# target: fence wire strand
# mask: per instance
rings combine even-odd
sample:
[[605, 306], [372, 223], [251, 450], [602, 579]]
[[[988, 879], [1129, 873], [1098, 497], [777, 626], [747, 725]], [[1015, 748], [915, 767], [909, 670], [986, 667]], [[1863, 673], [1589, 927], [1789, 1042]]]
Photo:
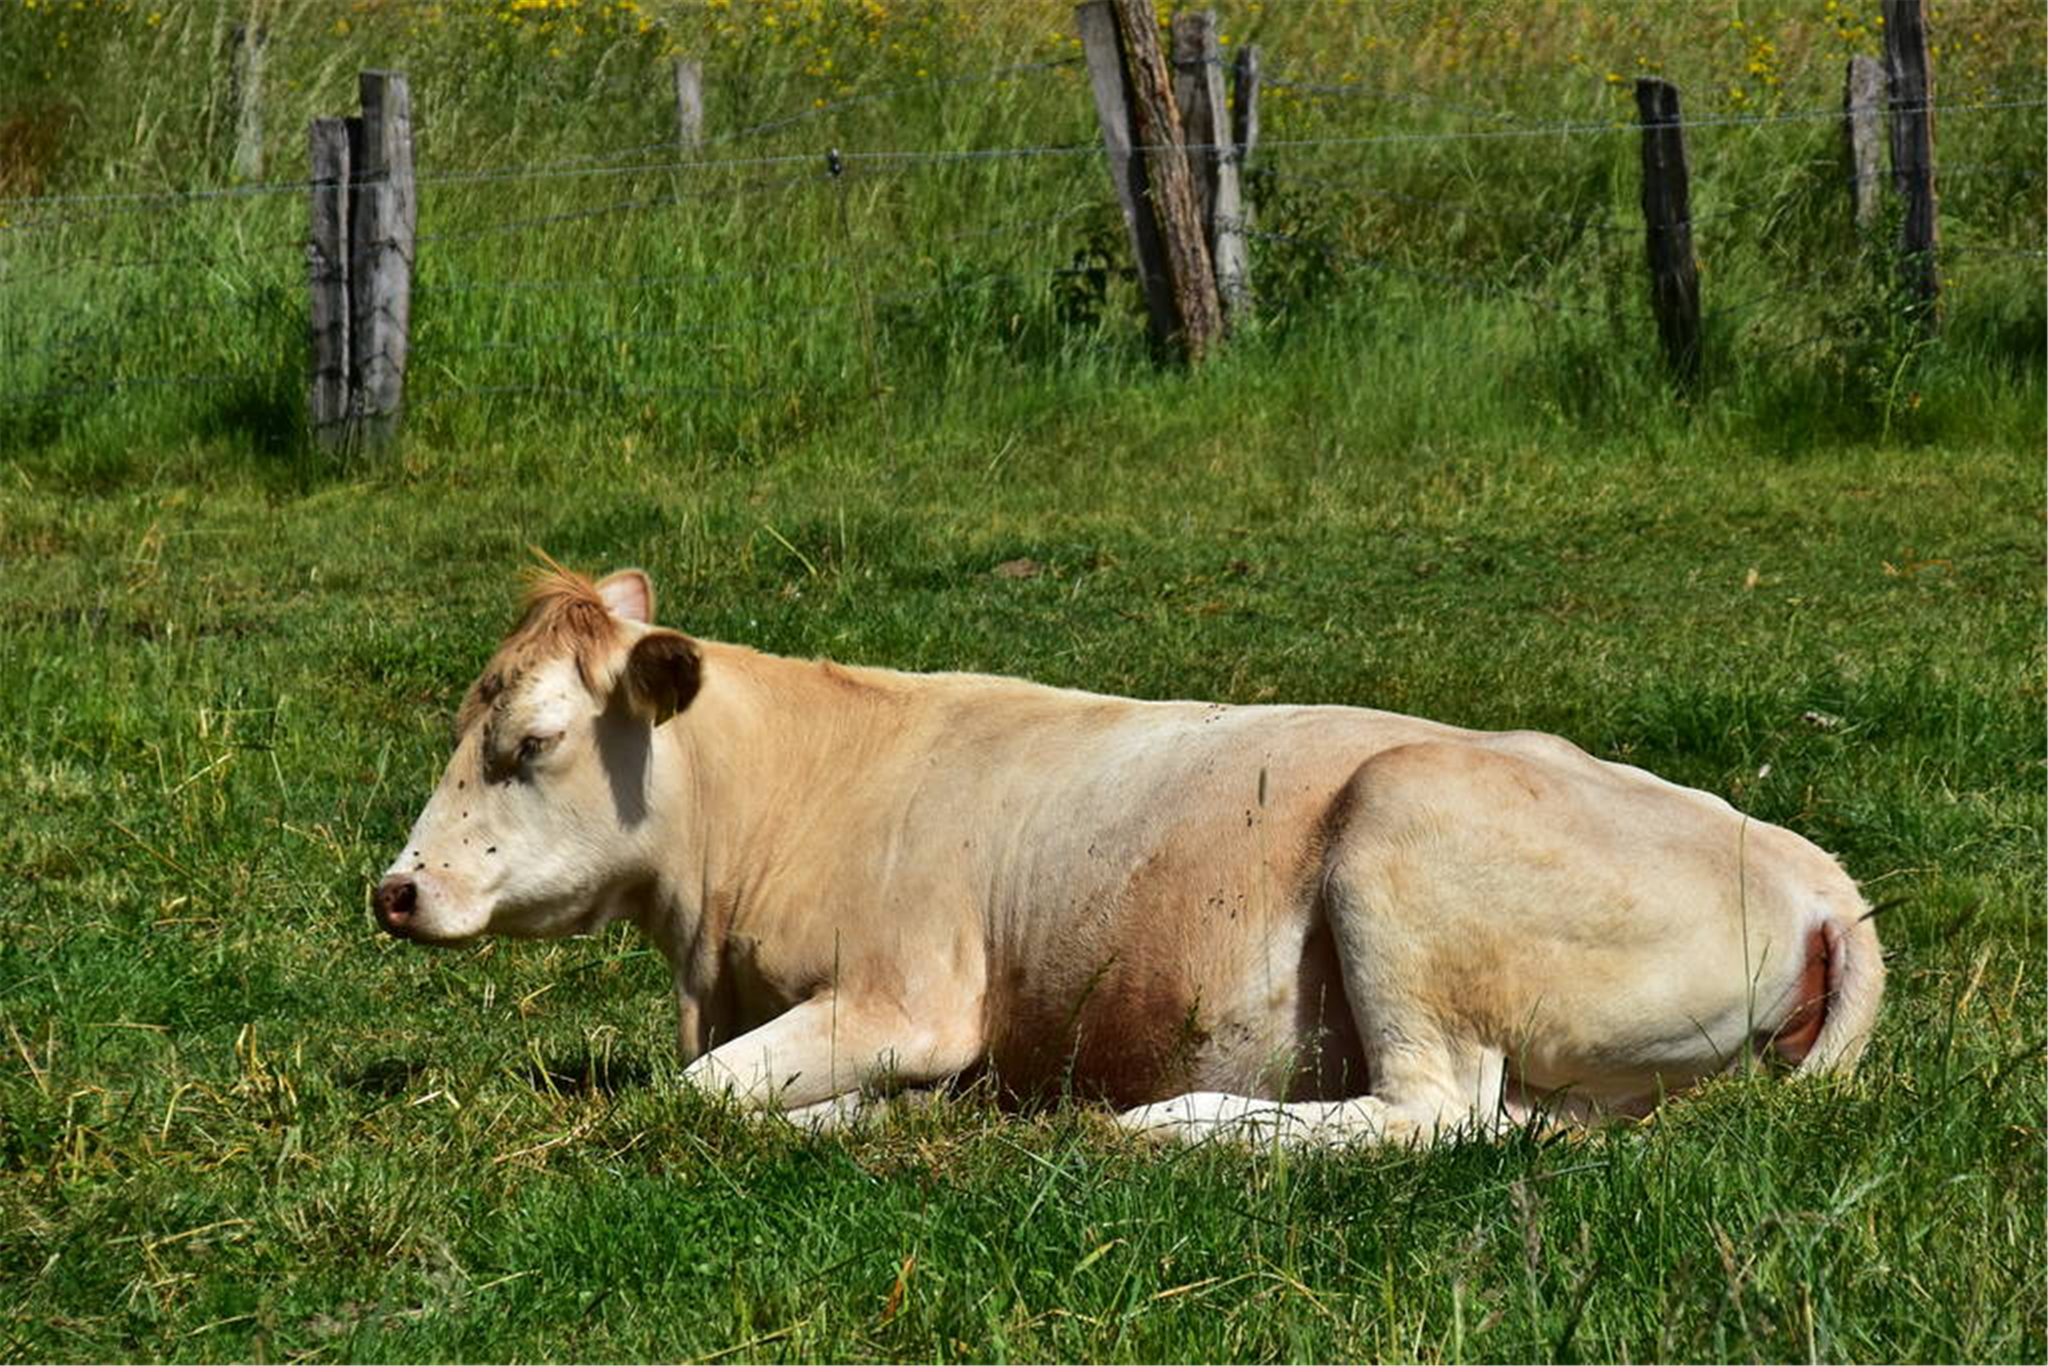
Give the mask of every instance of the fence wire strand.
[[[532, 164], [421, 170], [420, 185], [454, 187], [667, 176], [667, 192], [419, 234], [420, 244], [451, 244], [755, 194], [864, 184], [868, 178], [954, 167], [1035, 162], [1086, 170], [1106, 155], [1100, 141], [966, 148], [833, 148], [749, 155], [702, 155], [669, 138]], [[869, 248], [798, 262], [682, 273], [415, 283], [415, 296], [631, 290], [840, 273], [839, 297], [809, 306], [745, 313], [671, 326], [627, 327], [600, 324], [451, 344], [438, 343], [430, 320], [413, 346], [421, 356], [529, 356], [560, 348], [632, 347], [725, 332], [797, 324], [850, 309], [871, 310], [981, 291], [1003, 282], [1101, 274], [1116, 267], [1052, 266], [991, 271], [926, 287], [874, 292], [869, 274], [878, 265], [938, 256], [963, 243], [1046, 230], [1108, 206], [1095, 196], [1062, 212]], [[1345, 152], [1385, 145], [1469, 144], [1532, 138], [1596, 139], [1642, 132], [1636, 118], [1529, 121], [1509, 111], [1285, 71], [1265, 75], [1267, 89], [1412, 107], [1505, 126], [1429, 130], [1371, 129], [1262, 140], [1258, 153], [1279, 160], [1293, 153]], [[0, 197], [0, 241], [50, 241], [29, 236], [194, 206], [262, 202], [315, 189], [313, 180], [285, 179], [244, 185]], [[1592, 304], [1563, 300], [1541, 290], [1350, 249], [1315, 233], [1264, 230], [1243, 219], [1231, 224], [1253, 242], [1302, 249], [1338, 266], [1402, 277], [1473, 298], [1510, 301], [1564, 316], [1615, 318], [1614, 291]], [[1601, 234], [1642, 234], [1646, 227], [1615, 218], [1412, 193], [1357, 176], [1312, 174], [1264, 163], [1257, 170], [1277, 183], [1492, 220], [1544, 223]], [[698, 148], [726, 147], [822, 127], [843, 114], [904, 98], [1079, 66], [1082, 58], [1066, 57], [862, 90], [702, 139]], [[224, 252], [145, 255], [97, 251], [0, 274], [0, 288], [85, 270], [117, 274], [175, 267], [217, 270], [271, 260], [284, 249], [304, 250], [307, 236], [297, 233]], [[681, 396], [753, 397], [779, 391], [768, 385], [454, 383], [420, 385], [410, 402], [518, 394], [603, 399]], [[46, 388], [0, 394], [0, 407], [15, 408], [131, 389], [187, 389], [279, 381], [276, 372], [238, 371], [64, 379]], [[132, 334], [133, 314], [79, 322], [76, 334], [6, 349], [14, 357], [62, 355], [58, 369]], [[1700, 114], [1669, 125], [1686, 131], [1840, 122], [1840, 106]], [[1752, 343], [1785, 298], [1810, 295], [1823, 285], [1802, 279], [1741, 298], [1716, 298], [1709, 312], [1738, 317]], [[2048, 107], [2034, 92], [1994, 90], [1968, 100], [1920, 106], [1947, 117]], [[2041, 166], [1984, 161], [1937, 168], [1937, 176], [2041, 180]], [[1944, 255], [2044, 260], [2048, 251], [1986, 244], [1943, 247]], [[1685, 226], [1784, 208], [1782, 198], [1693, 214]], [[1189, 144], [1188, 153], [1235, 152], [1231, 144]]]

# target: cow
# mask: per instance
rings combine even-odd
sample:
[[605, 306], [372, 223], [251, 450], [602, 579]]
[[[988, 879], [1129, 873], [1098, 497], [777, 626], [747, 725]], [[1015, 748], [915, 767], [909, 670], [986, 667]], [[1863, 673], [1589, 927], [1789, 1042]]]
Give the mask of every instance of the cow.
[[1526, 1123], [1570, 1125], [1650, 1112], [1663, 1098], [1737, 1067], [1813, 1073], [1851, 1068], [1872, 1031], [1885, 979], [1879, 942], [1856, 886], [1831, 857], [1799, 835], [1545, 733], [1475, 731], [1368, 708], [1133, 700], [972, 673], [911, 673], [775, 656], [658, 626], [649, 577], [629, 568], [594, 582], [549, 563], [534, 568], [521, 615], [460, 703], [453, 758], [371, 900], [385, 932], [421, 944], [588, 935], [627, 920], [664, 956], [673, 977], [685, 1084], [816, 1125], [846, 1120], [896, 1090], [992, 1079], [998, 1095], [1022, 1104], [1074, 1096], [1111, 1102], [1125, 1128], [1158, 1138], [1261, 1140], [1319, 1146], [1429, 1142]]

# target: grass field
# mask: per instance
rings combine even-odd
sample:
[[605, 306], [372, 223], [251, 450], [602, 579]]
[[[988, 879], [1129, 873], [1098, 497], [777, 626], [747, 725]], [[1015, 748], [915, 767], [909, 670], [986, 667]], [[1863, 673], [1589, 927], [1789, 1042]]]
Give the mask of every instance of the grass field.
[[[2039, 105], [1948, 118], [1941, 146], [1955, 164], [2035, 170], [1952, 182], [1947, 326], [1931, 343], [1895, 321], [1879, 261], [1839, 252], [1829, 127], [1795, 123], [1699, 133], [1701, 192], [1737, 225], [1701, 235], [1716, 363], [1699, 393], [1674, 395], [1649, 352], [1633, 234], [1559, 234], [1557, 219], [1632, 213], [1631, 140], [1514, 139], [1477, 165], [1467, 144], [1418, 142], [1372, 162], [1378, 210], [1277, 153], [1263, 200], [1262, 321], [1197, 375], [1150, 362], [1121, 279], [1052, 274], [1102, 247], [1107, 182], [1085, 157], [1003, 170], [977, 162], [740, 192], [741, 170], [697, 206], [499, 232], [501, 222], [667, 192], [671, 177], [455, 183], [423, 193], [421, 283], [414, 419], [399, 449], [335, 460], [303, 445], [299, 199], [261, 194], [127, 213], [11, 202], [0, 254], [0, 685], [14, 712], [0, 805], [0, 1359], [2024, 1360], [2048, 1354], [2043, 1295], [2043, 331]], [[632, 937], [430, 954], [376, 934], [366, 895], [438, 774], [456, 701], [509, 620], [530, 544], [579, 569], [648, 568], [668, 622], [703, 636], [893, 667], [991, 670], [1135, 696], [1357, 702], [1479, 727], [1537, 727], [1718, 793], [1835, 851], [1881, 909], [1892, 983], [1879, 1035], [1854, 1079], [1795, 1085], [1730, 1077], [1636, 1125], [1582, 1136], [1324, 1156], [1135, 1147], [1083, 1105], [1009, 1116], [971, 1095], [830, 1140], [750, 1124], [676, 1089], [667, 973]], [[623, 113], [592, 96], [657, 84], [669, 46], [706, 54], [715, 130], [868, 89], [1063, 57], [1064, 6], [642, 6], [378, 5], [273, 9], [280, 149], [312, 112], [343, 112], [355, 67], [389, 60], [414, 75], [424, 170], [528, 165], [662, 137], [659, 107]], [[1658, 62], [1713, 112], [1821, 107], [1869, 28], [1841, 6], [1281, 5], [1223, 7], [1282, 65], [1391, 87], [1554, 119], [1615, 117], [1617, 79]], [[0, 14], [0, 53], [28, 74], [2, 105], [7, 195], [90, 194], [160, 176], [213, 135], [171, 75], [217, 52], [225, 9], [106, 5]], [[763, 155], [865, 147], [1049, 146], [1093, 136], [1071, 69], [825, 116], [745, 144]], [[1990, 2], [1936, 11], [1944, 91], [2040, 97], [2040, 14]], [[1306, 140], [1354, 128], [1358, 106], [1297, 92], [1268, 133]], [[673, 281], [614, 292], [462, 289], [602, 272]], [[1371, 117], [1421, 131], [1467, 127], [1455, 110], [1415, 104]], [[767, 315], [775, 325], [629, 341], [611, 334]], [[807, 270], [706, 281], [765, 259]], [[219, 387], [128, 382], [223, 371]], [[116, 263], [201, 255], [200, 270]]]

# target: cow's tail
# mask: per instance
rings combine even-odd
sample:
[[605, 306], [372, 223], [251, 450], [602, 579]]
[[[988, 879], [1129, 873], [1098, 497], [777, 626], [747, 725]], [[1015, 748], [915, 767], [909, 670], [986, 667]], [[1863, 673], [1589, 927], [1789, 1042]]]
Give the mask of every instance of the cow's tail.
[[1842, 910], [1834, 910], [1809, 934], [1807, 972], [1817, 984], [1825, 982], [1809, 1046], [1796, 1060], [1795, 1073], [1801, 1075], [1852, 1069], [1872, 1035], [1884, 988], [1885, 970], [1879, 938], [1860, 897], [1852, 897]]

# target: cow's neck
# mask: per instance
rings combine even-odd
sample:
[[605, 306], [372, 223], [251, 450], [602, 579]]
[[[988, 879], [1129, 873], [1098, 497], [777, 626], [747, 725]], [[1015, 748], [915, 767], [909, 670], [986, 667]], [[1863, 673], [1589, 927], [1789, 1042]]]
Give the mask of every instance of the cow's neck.
[[661, 891], [640, 927], [671, 963], [682, 1013], [679, 1024], [685, 1055], [695, 1052], [690, 1037], [729, 1037], [736, 1000], [734, 984], [725, 980], [731, 937], [748, 933], [755, 910], [771, 889], [774, 862], [791, 854], [785, 844], [811, 824], [809, 813], [843, 800], [851, 778], [864, 772], [877, 751], [899, 735], [910, 699], [889, 674], [764, 654], [744, 648], [704, 641], [703, 687], [688, 709], [666, 728], [668, 762], [658, 765], [656, 781], [667, 786], [657, 805], [675, 822], [670, 860], [660, 871]]

